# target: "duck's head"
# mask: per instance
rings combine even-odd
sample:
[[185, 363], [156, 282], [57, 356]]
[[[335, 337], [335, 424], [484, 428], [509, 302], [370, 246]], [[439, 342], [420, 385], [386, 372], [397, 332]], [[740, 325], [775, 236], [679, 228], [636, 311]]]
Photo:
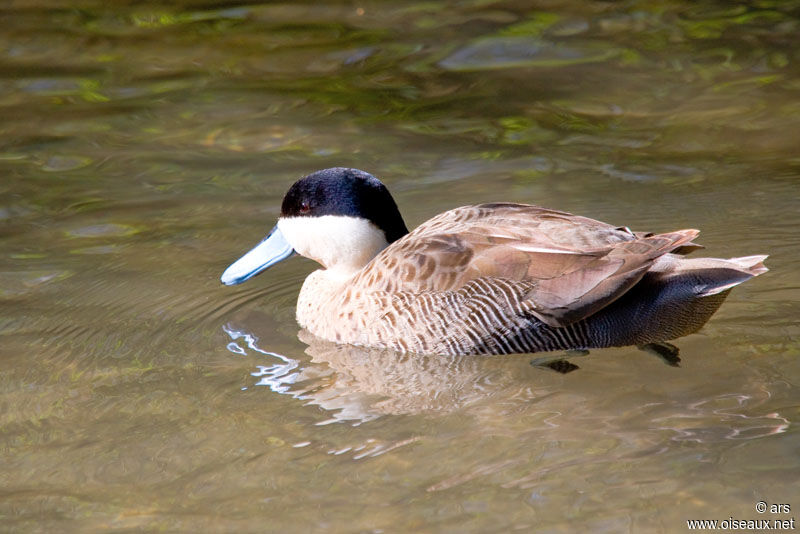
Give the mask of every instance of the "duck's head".
[[390, 243], [409, 233], [393, 199], [387, 189], [377, 178], [363, 171], [347, 168], [332, 168], [315, 172], [299, 180], [291, 186], [283, 199], [280, 216], [276, 225], [264, 240], [227, 268], [221, 276], [222, 283], [229, 285], [242, 283], [278, 262], [296, 253], [317, 261], [326, 269], [346, 275], [360, 269]]

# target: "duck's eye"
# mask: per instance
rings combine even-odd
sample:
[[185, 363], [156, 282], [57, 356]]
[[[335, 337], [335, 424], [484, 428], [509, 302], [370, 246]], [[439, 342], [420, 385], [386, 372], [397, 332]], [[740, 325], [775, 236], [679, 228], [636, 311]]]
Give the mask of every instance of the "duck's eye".
[[307, 201], [302, 201], [300, 207], [300, 212], [303, 213], [307, 213], [310, 211], [311, 207], [309, 202]]

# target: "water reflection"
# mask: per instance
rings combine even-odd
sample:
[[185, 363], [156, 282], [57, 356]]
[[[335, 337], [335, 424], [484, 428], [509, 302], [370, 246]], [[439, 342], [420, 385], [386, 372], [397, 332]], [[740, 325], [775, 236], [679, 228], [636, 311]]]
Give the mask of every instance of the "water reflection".
[[[320, 339], [302, 329], [297, 336], [307, 345], [304, 356], [291, 357], [269, 350], [270, 328], [256, 326], [265, 318], [258, 313], [222, 327], [230, 340], [226, 350], [238, 355], [261, 355], [269, 362], [252, 372], [256, 386], [265, 386], [274, 393], [291, 396], [304, 403], [322, 408], [330, 416], [317, 425], [341, 422], [357, 425], [388, 415], [415, 415], [439, 416], [455, 412], [468, 413], [487, 424], [500, 425], [512, 414], [526, 413], [541, 422], [532, 429], [563, 428], [551, 439], [565, 439], [565, 433], [601, 431], [605, 435], [629, 435], [632, 427], [644, 432], [637, 438], [649, 442], [684, 442], [712, 443], [722, 440], [746, 440], [786, 432], [791, 424], [787, 416], [777, 412], [763, 413], [758, 407], [768, 400], [769, 394], [745, 386], [741, 392], [720, 391], [711, 396], [691, 396], [678, 400], [651, 394], [637, 405], [636, 395], [611, 395], [612, 401], [597, 398], [597, 383], [603, 379], [589, 372], [583, 373], [585, 380], [568, 380], [566, 391], [553, 373], [527, 365], [520, 365], [521, 360], [541, 363], [548, 360], [547, 355], [532, 359], [530, 355], [494, 356], [462, 356], [414, 355], [337, 344]], [[655, 389], [658, 379], [631, 370], [627, 392], [632, 388]], [[585, 361], [602, 358], [615, 350], [595, 350]]]
[[[505, 357], [413, 355], [332, 343], [316, 337], [304, 330], [298, 334], [301, 341], [307, 345], [305, 352], [311, 359], [294, 359], [269, 350], [259, 339], [268, 339], [268, 331], [251, 329], [239, 323], [229, 323], [222, 328], [232, 341], [226, 347], [233, 353], [243, 355], [260, 354], [275, 362], [270, 365], [260, 365], [252, 375], [258, 379], [255, 385], [264, 386], [277, 393], [290, 395], [309, 404], [316, 405], [331, 413], [331, 418], [320, 423], [342, 422], [363, 423], [383, 415], [440, 414], [453, 412], [488, 397], [510, 396], [519, 398], [521, 388], [530, 400], [539, 394], [534, 390], [535, 381], [522, 386], [518, 376], [510, 369], [495, 364]], [[254, 332], [267, 333], [263, 338]], [[547, 394], [544, 387], [541, 394]]]

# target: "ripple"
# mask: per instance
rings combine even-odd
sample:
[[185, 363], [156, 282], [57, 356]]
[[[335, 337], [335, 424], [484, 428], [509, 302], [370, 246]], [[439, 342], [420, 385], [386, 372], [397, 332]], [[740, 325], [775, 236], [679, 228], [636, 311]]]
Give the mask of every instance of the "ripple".
[[241, 127], [237, 129], [229, 128], [220, 128], [210, 132], [202, 142], [203, 146], [224, 148], [228, 150], [239, 152], [247, 151], [264, 152], [272, 152], [295, 149], [303, 143], [310, 135], [310, 131], [300, 127], [274, 124], [266, 127], [259, 120], [258, 124]]
[[30, 215], [35, 214], [34, 210], [23, 205], [15, 204], [16, 205], [0, 206], [0, 221], [9, 220], [17, 220]]
[[90, 158], [79, 156], [64, 156], [56, 155], [48, 158], [42, 165], [42, 170], [49, 172], [62, 172], [74, 170], [88, 166], [92, 163], [92, 159]]
[[74, 229], [66, 232], [69, 237], [82, 238], [120, 237], [130, 236], [141, 231], [141, 229], [135, 226], [116, 223], [106, 223], [102, 224], [90, 225]]
[[118, 245], [104, 245], [100, 246], [85, 247], [71, 250], [70, 251], [71, 254], [83, 255], [98, 255], [113, 254], [121, 252], [126, 247]]
[[471, 71], [525, 67], [553, 67], [605, 61], [619, 55], [620, 51], [607, 46], [585, 45], [567, 46], [525, 37], [492, 37], [478, 40], [462, 48], [439, 62], [440, 67], [453, 71]]
[[22, 272], [0, 272], [0, 297], [6, 297], [19, 296], [27, 293], [47, 284], [65, 279], [75, 274], [71, 271], [67, 270], [33, 270]]
[[[743, 394], [724, 394], [717, 397], [703, 400], [687, 406], [683, 413], [670, 415], [666, 417], [653, 419], [653, 423], [660, 429], [668, 429], [675, 433], [671, 440], [678, 441], [713, 442], [726, 439], [737, 440], [747, 440], [786, 432], [791, 425], [788, 418], [776, 412], [757, 414], [750, 413], [755, 405], [759, 404], [759, 399]], [[718, 424], [707, 424], [712, 421]]]
[[667, 180], [674, 183], [679, 181], [683, 181], [687, 182], [700, 180], [703, 176], [700, 170], [688, 166], [670, 165], [647, 165], [625, 164], [606, 164], [599, 167], [600, 172], [612, 178], [628, 182], [651, 182], [659, 180]]

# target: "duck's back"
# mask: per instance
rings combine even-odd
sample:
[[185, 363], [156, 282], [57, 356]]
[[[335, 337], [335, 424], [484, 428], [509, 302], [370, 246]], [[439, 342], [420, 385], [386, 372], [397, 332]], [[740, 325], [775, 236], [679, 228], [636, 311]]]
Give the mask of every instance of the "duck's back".
[[378, 254], [331, 304], [337, 314], [320, 313], [320, 323], [329, 317], [334, 322], [319, 330], [322, 336], [345, 342], [387, 347], [406, 352], [467, 353], [508, 353], [621, 345], [666, 340], [698, 330], [724, 299], [724, 290], [765, 270], [759, 257], [752, 261], [709, 260], [711, 264], [688, 260], [670, 252], [698, 247], [692, 241], [699, 231], [683, 230], [662, 234], [640, 234], [587, 218], [534, 206], [515, 204], [485, 204], [454, 209], [434, 217]]
[[482, 204], [448, 211], [424, 223], [412, 232], [387, 248], [368, 264], [354, 282], [355, 286], [392, 292], [425, 293], [455, 291], [478, 279], [506, 281], [527, 289], [523, 300], [540, 319], [553, 326], [563, 326], [587, 316], [616, 299], [640, 279], [657, 258], [690, 242], [698, 234], [694, 229], [656, 235], [638, 235], [623, 227], [616, 227], [594, 220], [536, 206], [516, 204]]

